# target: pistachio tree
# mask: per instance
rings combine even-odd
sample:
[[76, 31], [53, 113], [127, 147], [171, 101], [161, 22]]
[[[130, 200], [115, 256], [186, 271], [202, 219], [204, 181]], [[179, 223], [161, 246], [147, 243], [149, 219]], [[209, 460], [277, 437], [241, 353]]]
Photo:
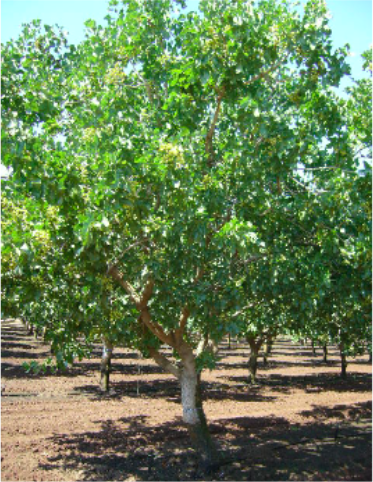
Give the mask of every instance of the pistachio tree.
[[[344, 134], [348, 136], [347, 153], [341, 149], [335, 163], [333, 176], [328, 175], [325, 181], [324, 215], [329, 217], [329, 226], [333, 223], [334, 231], [325, 232], [326, 223], [319, 227], [318, 237], [323, 240], [323, 263], [327, 273], [327, 290], [320, 286], [320, 307], [323, 312], [322, 317], [328, 321], [326, 330], [340, 347], [342, 370], [341, 375], [346, 377], [346, 356], [361, 353], [365, 345], [371, 346], [371, 266], [372, 262], [371, 245], [371, 226], [372, 218], [371, 203], [372, 115], [372, 50], [366, 50], [363, 55], [364, 62], [363, 67], [368, 75], [357, 81], [348, 90], [349, 96], [345, 105], [346, 127]], [[349, 156], [351, 162], [349, 168], [343, 169], [339, 162], [341, 156]]]
[[[89, 334], [106, 305], [109, 314], [114, 296], [118, 314], [107, 326], [108, 332], [123, 332], [132, 346], [137, 346], [180, 381], [183, 416], [195, 447], [207, 466], [219, 459], [207, 428], [200, 390], [200, 373], [210, 358], [203, 349], [196, 352], [202, 338], [217, 341], [228, 331], [240, 331], [239, 313], [245, 312], [255, 282], [260, 284], [261, 272], [260, 263], [291, 265], [304, 260], [303, 271], [310, 272], [307, 259], [309, 244], [306, 212], [310, 195], [298, 168], [314, 169], [330, 164], [345, 142], [338, 105], [330, 91], [348, 70], [345, 49], [333, 50], [326, 6], [323, 1], [309, 1], [301, 12], [288, 1], [201, 0], [198, 12], [182, 13], [183, 2], [164, 0], [113, 0], [104, 27], [89, 19], [86, 38], [79, 46], [69, 46], [60, 30], [36, 23], [26, 26], [20, 38], [3, 46], [3, 162], [13, 171], [5, 186], [5, 196], [11, 200], [21, 198], [38, 207], [41, 219], [48, 208], [59, 220], [51, 227], [30, 224], [15, 246], [29, 253], [26, 277], [30, 281], [36, 272], [42, 275], [43, 306], [51, 306], [59, 329], [50, 330], [63, 355], [66, 346]], [[48, 231], [49, 255], [37, 264], [39, 246], [31, 241], [41, 229]], [[305, 313], [312, 302], [293, 276], [287, 279], [305, 300], [298, 308]], [[15, 270], [23, 268], [16, 264], [7, 278], [5, 292], [16, 289]], [[172, 359], [159, 349], [164, 343], [173, 349]], [[37, 323], [46, 322], [47, 313], [39, 315]], [[24, 255], [16, 260], [25, 264]]]

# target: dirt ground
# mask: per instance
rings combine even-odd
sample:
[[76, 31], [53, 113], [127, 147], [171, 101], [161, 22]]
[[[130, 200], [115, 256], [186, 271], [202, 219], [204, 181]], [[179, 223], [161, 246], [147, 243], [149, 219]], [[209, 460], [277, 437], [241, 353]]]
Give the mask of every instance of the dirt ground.
[[51, 481], [240, 480], [372, 480], [371, 401], [372, 397], [371, 368], [367, 356], [349, 360], [347, 381], [339, 377], [339, 359], [335, 350], [330, 349], [329, 362], [323, 363], [320, 348], [315, 358], [310, 348], [284, 340], [277, 341], [267, 367], [260, 361], [257, 386], [247, 387], [248, 348], [243, 344], [222, 345], [221, 359], [215, 370], [203, 374], [204, 405], [212, 435], [225, 457], [221, 466], [211, 473], [202, 475], [198, 470], [196, 458], [189, 445], [189, 438], [181, 417], [180, 392], [177, 381], [160, 370], [151, 360], [142, 359], [138, 354], [126, 349], [116, 349], [114, 353], [111, 394], [103, 395], [98, 387], [100, 346], [95, 353], [95, 358], [78, 363], [65, 374], [34, 375], [25, 373], [21, 363], [33, 360], [42, 360], [49, 356], [49, 347], [29, 336], [19, 320], [2, 321], [2, 451], [1, 455], [2, 481]]

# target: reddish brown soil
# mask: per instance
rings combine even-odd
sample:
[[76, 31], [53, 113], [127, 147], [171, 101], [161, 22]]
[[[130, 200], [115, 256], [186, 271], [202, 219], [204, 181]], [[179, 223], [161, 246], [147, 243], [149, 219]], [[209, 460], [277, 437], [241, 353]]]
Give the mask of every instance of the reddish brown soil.
[[49, 355], [49, 348], [27, 334], [19, 321], [5, 321], [2, 325], [2, 481], [17, 481], [202, 480], [371, 480], [371, 368], [366, 355], [349, 361], [347, 380], [341, 380], [337, 352], [331, 349], [328, 363], [323, 363], [320, 349], [318, 356], [312, 356], [312, 349], [283, 340], [277, 342], [267, 366], [259, 365], [259, 386], [246, 386], [248, 350], [244, 344], [222, 345], [222, 357], [215, 370], [203, 375], [204, 405], [212, 434], [225, 458], [221, 466], [208, 475], [199, 472], [195, 455], [189, 446], [189, 438], [181, 419], [180, 392], [176, 380], [165, 374], [150, 360], [141, 359], [137, 354], [125, 349], [117, 349], [113, 360], [112, 393], [103, 396], [98, 387], [99, 347], [95, 353], [96, 357], [77, 364], [65, 374], [34, 375], [25, 373], [21, 364], [26, 361], [42, 360]]

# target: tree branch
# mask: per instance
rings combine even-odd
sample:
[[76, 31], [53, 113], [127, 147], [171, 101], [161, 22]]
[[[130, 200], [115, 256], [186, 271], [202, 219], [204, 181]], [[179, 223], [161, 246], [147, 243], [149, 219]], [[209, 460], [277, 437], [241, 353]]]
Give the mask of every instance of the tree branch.
[[115, 265], [112, 266], [107, 269], [107, 275], [112, 277], [118, 284], [120, 284], [130, 297], [134, 304], [138, 307], [139, 304], [141, 300], [133, 286], [128, 282], [123, 279], [123, 276], [119, 271]]
[[166, 334], [162, 328], [158, 323], [152, 321], [152, 319], [148, 308], [146, 307], [141, 310], [140, 316], [142, 321], [149, 330], [164, 343], [165, 343], [174, 348], [176, 348], [175, 343], [175, 339], [173, 334]]
[[337, 166], [328, 166], [324, 167], [314, 167], [309, 168], [303, 167], [297, 167], [296, 170], [301, 171], [310, 171], [310, 172], [322, 170], [341, 170], [342, 172], [346, 172], [350, 173], [357, 174], [357, 171], [349, 170], [342, 169], [341, 167]]
[[266, 258], [269, 255], [265, 254], [261, 254], [263, 255], [254, 255], [248, 258], [241, 261], [242, 265], [244, 266], [250, 263], [253, 263], [262, 259]]
[[196, 356], [202, 355], [201, 354], [205, 351], [207, 351], [214, 355], [218, 354], [219, 348], [218, 343], [215, 341], [210, 339], [208, 335], [209, 334], [205, 334], [200, 340], [197, 346], [196, 352]]
[[217, 105], [211, 125], [209, 130], [206, 136], [205, 143], [205, 147], [206, 153], [209, 155], [208, 160], [208, 164], [211, 168], [213, 161], [213, 147], [212, 142], [215, 131], [216, 124], [218, 119], [221, 107], [221, 103], [223, 98], [225, 94], [225, 87], [223, 86], [220, 90], [217, 100]]
[[146, 307], [149, 300], [153, 293], [154, 283], [155, 282], [151, 279], [150, 279], [144, 289], [142, 293], [139, 305], [140, 310], [141, 310]]
[[315, 190], [310, 189], [310, 188], [293, 177], [290, 178], [294, 181], [294, 182], [302, 187], [309, 193], [316, 195], [328, 192], [330, 191], [324, 190], [319, 190], [315, 189]]
[[182, 342], [182, 338], [184, 333], [187, 321], [190, 315], [190, 312], [187, 306], [185, 306], [182, 311], [180, 318], [179, 324], [179, 328], [175, 331], [175, 340], [177, 345], [178, 345]]
[[270, 73], [271, 72], [277, 69], [283, 62], [283, 60], [279, 60], [278, 62], [266, 70], [261, 72], [250, 79], [250, 80], [244, 83], [247, 85], [249, 85], [257, 80], [264, 77]]
[[252, 303], [248, 305], [247, 305], [240, 310], [231, 315], [231, 319], [232, 318], [236, 317], [244, 313], [246, 309], [252, 308], [258, 305], [260, 303], [258, 302], [254, 302], [256, 303]]
[[150, 354], [159, 366], [179, 379], [181, 375], [181, 372], [179, 368], [169, 360], [162, 354], [159, 351], [152, 347], [148, 347], [149, 354]]
[[198, 266], [196, 275], [193, 281], [195, 285], [201, 278], [202, 278], [205, 272], [206, 271], [202, 268], [199, 267]]
[[[114, 265], [108, 268], [107, 274], [113, 278], [117, 282], [118, 282], [129, 295], [131, 299], [140, 313], [141, 320], [148, 329], [160, 340], [176, 349], [177, 341], [174, 333], [166, 334], [160, 325], [152, 320], [147, 304], [153, 293], [154, 282], [151, 278], [146, 285], [141, 296], [139, 296], [133, 286], [123, 279], [123, 275], [118, 271], [117, 267]], [[185, 328], [186, 321], [182, 317], [181, 323], [181, 327]]]

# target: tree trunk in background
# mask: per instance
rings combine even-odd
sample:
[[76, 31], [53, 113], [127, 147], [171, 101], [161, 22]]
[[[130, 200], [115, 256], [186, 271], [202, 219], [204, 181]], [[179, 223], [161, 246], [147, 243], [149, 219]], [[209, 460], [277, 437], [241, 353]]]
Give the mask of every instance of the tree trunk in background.
[[347, 375], [347, 358], [344, 352], [344, 344], [342, 343], [340, 343], [339, 347], [340, 351], [341, 363], [341, 377], [344, 379], [346, 379]]
[[274, 340], [275, 337], [271, 335], [267, 338], [267, 353], [269, 356], [272, 352], [272, 351]]
[[47, 329], [44, 325], [41, 330], [43, 343], [46, 344], [48, 343], [47, 338]]
[[372, 346], [371, 344], [367, 344], [366, 349], [366, 351], [369, 357], [368, 360], [369, 363], [372, 363]]
[[258, 363], [258, 359], [259, 351], [261, 347], [264, 340], [260, 338], [257, 342], [254, 337], [247, 336], [247, 340], [250, 346], [251, 351], [249, 360], [248, 364], [249, 372], [249, 383], [251, 384], [255, 384], [256, 382], [256, 378]]
[[188, 345], [184, 344], [178, 351], [181, 358], [182, 365], [180, 374], [181, 396], [183, 411], [183, 419], [187, 426], [189, 434], [191, 438], [193, 448], [195, 449], [201, 460], [201, 468], [205, 471], [210, 469], [219, 463], [220, 458], [209, 432], [205, 415], [203, 409], [200, 381], [200, 374], [197, 373], [193, 351]]
[[25, 320], [25, 318], [21, 318], [22, 321], [26, 328], [27, 332], [28, 335], [32, 335], [34, 331], [33, 327], [29, 321]]
[[267, 365], [268, 361], [268, 358], [272, 351], [273, 343], [273, 338], [275, 338], [271, 335], [268, 335], [266, 339], [263, 355], [263, 361], [264, 365]]
[[103, 339], [103, 352], [101, 362], [101, 378], [100, 382], [101, 390], [108, 393], [110, 386], [111, 361], [112, 358], [113, 346], [111, 342], [104, 338]]
[[258, 352], [257, 348], [252, 348], [248, 364], [249, 372], [249, 383], [253, 384], [256, 382], [256, 378], [258, 362]]
[[315, 345], [314, 340], [311, 340], [312, 352], [315, 357], [317, 355]]
[[328, 353], [327, 345], [326, 342], [323, 346], [323, 359], [324, 363], [327, 363], [327, 359]]

